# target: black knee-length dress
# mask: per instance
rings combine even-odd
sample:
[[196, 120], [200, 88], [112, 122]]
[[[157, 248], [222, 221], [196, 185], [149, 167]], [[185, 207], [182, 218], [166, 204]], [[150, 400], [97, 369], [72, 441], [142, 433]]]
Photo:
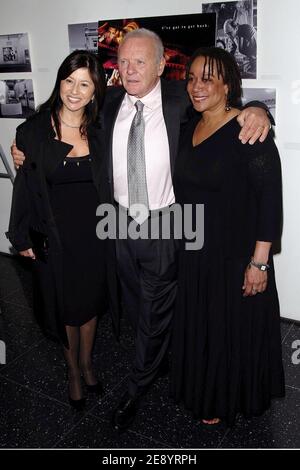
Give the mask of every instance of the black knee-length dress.
[[91, 159], [89, 155], [84, 157], [66, 157], [49, 179], [50, 198], [52, 209], [62, 245], [63, 257], [63, 276], [64, 324], [72, 326], [80, 326], [101, 313], [106, 307], [106, 287], [105, 282], [104, 243], [96, 237], [96, 209], [99, 203], [97, 192], [92, 180]]
[[186, 250], [183, 240], [179, 257], [178, 293], [175, 313], [172, 346], [171, 392], [176, 401], [181, 401], [194, 413], [195, 417], [207, 419], [222, 418], [232, 425], [238, 412], [248, 416], [259, 415], [270, 405], [271, 397], [282, 397], [285, 391], [281, 352], [279, 305], [275, 282], [272, 254], [269, 261], [272, 267], [268, 272], [268, 286], [266, 292], [252, 297], [243, 297], [242, 288], [245, 270], [253, 254], [256, 240], [273, 241], [280, 237], [281, 221], [281, 185], [280, 162], [276, 146], [270, 136], [264, 144], [244, 145], [237, 139], [240, 129], [236, 119], [231, 120], [214, 134], [199, 145], [193, 147], [192, 138], [199, 116], [189, 123], [180, 140], [180, 148], [175, 167], [174, 182], [176, 202], [182, 204], [191, 204], [195, 215], [196, 204], [204, 204], [204, 247], [197, 251]]

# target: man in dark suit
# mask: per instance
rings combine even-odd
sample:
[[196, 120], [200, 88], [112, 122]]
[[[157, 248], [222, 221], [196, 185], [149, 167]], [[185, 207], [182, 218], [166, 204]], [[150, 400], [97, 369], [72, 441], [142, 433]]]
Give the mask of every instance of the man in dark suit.
[[[109, 92], [105, 104], [105, 129], [108, 139], [108, 164], [112, 198], [116, 203], [117, 211], [127, 211], [130, 205], [128, 190], [127, 143], [131, 125], [136, 113], [135, 103], [139, 101], [143, 103], [143, 117], [145, 124], [144, 144], [145, 148], [146, 181], [148, 201], [148, 209], [152, 212], [167, 208], [175, 202], [172, 183], [172, 174], [178, 143], [180, 124], [185, 118], [188, 100], [183, 88], [183, 84], [165, 82], [160, 80], [165, 64], [163, 47], [159, 38], [152, 32], [141, 29], [127, 35], [119, 50], [118, 59], [119, 71], [124, 88]], [[121, 287], [124, 308], [134, 328], [135, 334], [135, 358], [128, 382], [128, 390], [113, 414], [113, 424], [115, 428], [122, 429], [128, 426], [134, 417], [139, 399], [160, 372], [160, 365], [165, 362], [170, 333], [170, 326], [176, 292], [176, 244], [179, 242], [173, 239], [167, 240], [140, 239], [134, 240], [129, 238], [116, 240], [117, 269]], [[126, 214], [128, 224], [134, 223], [132, 218]]]
[[[132, 139], [133, 122], [139, 115], [139, 125], [143, 125], [143, 162], [139, 161], [139, 170], [144, 172], [143, 188], [135, 188], [136, 192], [145, 198], [148, 213], [161, 217], [175, 201], [172, 182], [172, 176], [178, 145], [180, 126], [187, 118], [186, 114], [189, 103], [182, 82], [166, 82], [160, 78], [165, 67], [164, 50], [160, 38], [150, 30], [140, 29], [127, 34], [119, 49], [118, 58], [119, 71], [124, 88], [108, 90], [104, 108], [104, 126], [107, 142], [107, 163], [101, 178], [103, 197], [101, 202], [109, 202], [115, 204], [117, 212], [123, 211], [128, 225], [135, 223], [129, 212], [130, 207], [140, 200], [132, 200], [132, 184], [129, 167], [130, 141], [138, 139]], [[114, 268], [116, 264], [122, 292], [123, 306], [135, 330], [135, 358], [129, 377], [127, 390], [113, 414], [113, 426], [120, 431], [126, 429], [134, 419], [140, 398], [159, 374], [165, 361], [169, 342], [174, 301], [176, 294], [177, 265], [176, 261], [178, 241], [173, 238], [171, 226], [171, 239], [163, 239], [161, 235], [156, 239], [118, 239], [112, 244], [109, 283], [114, 284]], [[265, 110], [250, 108], [242, 112], [239, 118], [243, 133], [240, 137], [244, 143], [250, 139], [254, 142], [257, 138], [264, 139], [268, 132], [269, 122]], [[13, 147], [12, 152], [15, 164], [21, 164], [24, 157]], [[141, 173], [135, 173], [135, 180], [140, 180]]]
[[[172, 177], [178, 145], [180, 126], [187, 118], [188, 99], [184, 89], [184, 84], [179, 82], [166, 82], [160, 78], [165, 67], [164, 50], [160, 38], [150, 30], [139, 29], [126, 35], [118, 50], [118, 67], [124, 88], [110, 91], [107, 97], [104, 111], [106, 132], [108, 140], [108, 179], [111, 189], [111, 198], [116, 203], [117, 211], [125, 211], [128, 225], [135, 222], [129, 214], [131, 204], [129, 184], [129, 143], [132, 124], [137, 114], [137, 102], [141, 102], [144, 122], [144, 149], [146, 205], [150, 215], [159, 212], [161, 217], [175, 201], [172, 183]], [[173, 238], [171, 226], [171, 238], [165, 241], [160, 233], [159, 239], [116, 239], [117, 270], [121, 286], [124, 307], [135, 330], [135, 360], [129, 377], [127, 390], [113, 414], [113, 426], [119, 430], [125, 429], [134, 419], [140, 397], [161, 372], [166, 363], [166, 355], [170, 337], [172, 316], [177, 284], [177, 265], [176, 261], [178, 241]], [[269, 123], [265, 111], [257, 109], [262, 116], [262, 131], [267, 134]], [[256, 138], [261, 135], [261, 130], [255, 130]], [[150, 223], [148, 218], [143, 224]], [[242, 123], [245, 116], [241, 116]], [[135, 172], [135, 179], [139, 177]]]

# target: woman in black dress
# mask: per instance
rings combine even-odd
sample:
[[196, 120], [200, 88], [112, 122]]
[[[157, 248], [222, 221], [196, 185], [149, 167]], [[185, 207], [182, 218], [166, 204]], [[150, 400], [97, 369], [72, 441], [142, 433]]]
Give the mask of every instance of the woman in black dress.
[[280, 319], [272, 255], [272, 242], [280, 238], [282, 213], [281, 200], [281, 175], [279, 154], [272, 138], [268, 136], [265, 142], [246, 146], [238, 140], [239, 125], [236, 120], [241, 93], [241, 81], [237, 64], [230, 54], [219, 48], [205, 48], [197, 51], [192, 58], [187, 74], [187, 90], [196, 113], [182, 133], [175, 169], [174, 184], [176, 201], [181, 204], [191, 204], [195, 212], [196, 204], [204, 204], [204, 244], [202, 249], [197, 251], [186, 250], [184, 240], [180, 251], [179, 264], [178, 292], [173, 335], [172, 394], [177, 401], [183, 401], [187, 408], [206, 424], [216, 424], [221, 419], [232, 425], [238, 412], [248, 417], [258, 415], [269, 407], [272, 398], [284, 396], [284, 379], [281, 354]]
[[106, 88], [103, 69], [95, 55], [86, 51], [75, 51], [64, 60], [58, 71], [55, 87], [49, 99], [42, 105], [34, 116], [17, 128], [16, 143], [26, 156], [25, 164], [18, 171], [14, 186], [10, 224], [8, 236], [12, 244], [21, 255], [32, 259], [35, 293], [35, 311], [45, 331], [62, 342], [68, 370], [69, 402], [77, 409], [82, 408], [85, 401], [81, 384], [81, 373], [89, 392], [102, 393], [102, 386], [93, 372], [91, 356], [95, 335], [98, 315], [106, 308], [105, 287], [106, 274], [105, 261], [105, 242], [96, 237], [96, 209], [99, 204], [97, 190], [98, 175], [102, 171], [104, 142], [99, 116]]

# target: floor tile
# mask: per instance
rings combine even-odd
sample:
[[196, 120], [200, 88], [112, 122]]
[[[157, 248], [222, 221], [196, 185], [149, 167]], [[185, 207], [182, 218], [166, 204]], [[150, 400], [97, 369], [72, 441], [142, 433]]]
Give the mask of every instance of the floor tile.
[[262, 417], [252, 418], [250, 421], [240, 416], [235, 426], [226, 436], [221, 445], [222, 448], [300, 448], [300, 391], [286, 387], [286, 398], [273, 401], [271, 408]]
[[286, 337], [286, 336], [289, 332], [293, 326], [294, 323], [290, 321], [282, 320], [281, 321], [280, 325], [281, 329], [281, 335], [282, 341], [283, 343]]
[[208, 427], [195, 420], [181, 405], [175, 405], [169, 397], [169, 386], [168, 377], [159, 378], [141, 401], [139, 411], [133, 424], [128, 431], [120, 434], [113, 430], [110, 423], [112, 412], [126, 389], [127, 381], [134, 355], [134, 335], [125, 315], [121, 322], [121, 334], [119, 343], [113, 336], [110, 316], [106, 314], [100, 319], [93, 356], [95, 369], [105, 388], [105, 394], [101, 399], [89, 394], [85, 410], [81, 414], [72, 409], [68, 402], [65, 361], [60, 346], [44, 337], [35, 320], [32, 308], [32, 290], [29, 264], [21, 258], [0, 255], [0, 339], [6, 343], [7, 365], [0, 365], [0, 448], [45, 448], [54, 446], [58, 448], [193, 448], [200, 449], [221, 447], [226, 448], [291, 448], [300, 447], [300, 326], [295, 322], [281, 321], [283, 359], [286, 378], [286, 399], [272, 401], [272, 407], [261, 417], [248, 420], [239, 415], [235, 427], [229, 429], [222, 423], [217, 426]]
[[[158, 380], [142, 400], [135, 421], [129, 429], [150, 439], [165, 443], [170, 447], [203, 448], [216, 448], [226, 432], [226, 428], [223, 424], [210, 428], [193, 419], [191, 415], [185, 411], [183, 407], [175, 405], [169, 397], [169, 387], [168, 378], [166, 377]], [[97, 406], [90, 412], [95, 416], [110, 423], [112, 411], [117, 405], [120, 398], [124, 392], [124, 387], [123, 385], [104, 400], [101, 406]]]
[[[22, 307], [31, 308], [33, 307], [33, 298], [32, 289], [30, 285], [26, 284], [22, 285], [21, 284], [17, 290], [15, 290], [11, 291], [8, 295], [3, 296], [3, 300], [7, 301], [6, 302], [14, 304]], [[6, 293], [9, 290], [5, 290]], [[8, 283], [12, 281], [7, 281]]]
[[154, 441], [131, 431], [119, 434], [114, 431], [105, 421], [102, 421], [92, 416], [85, 416], [81, 422], [57, 443], [55, 447], [60, 448], [124, 448], [162, 448], [166, 446], [158, 441]]
[[285, 375], [286, 384], [290, 386], [297, 387], [300, 391], [300, 325], [294, 324], [285, 338], [282, 346], [283, 360]]
[[31, 280], [31, 261], [20, 256], [16, 256], [6, 255], [0, 254], [0, 266], [1, 278], [7, 278], [11, 279], [16, 276], [25, 279]]
[[[4, 369], [0, 370], [0, 374], [20, 384], [28, 386], [32, 389], [43, 393], [64, 403], [68, 403], [67, 383], [66, 379], [67, 371], [63, 355], [62, 348], [57, 344], [48, 339], [43, 339], [45, 340], [35, 345], [32, 349], [10, 365], [8, 364]], [[105, 393], [108, 393], [121, 382], [128, 373], [129, 367], [128, 352], [123, 349], [115, 342], [104, 336], [96, 344], [93, 356], [94, 360], [94, 367], [98, 377], [104, 384]], [[98, 402], [96, 397], [88, 395], [87, 408], [93, 407]]]
[[[25, 308], [12, 304], [1, 302], [0, 329], [0, 339], [6, 343], [6, 364], [8, 364], [27, 351], [31, 349], [35, 344], [40, 342], [44, 337], [37, 324], [31, 309]], [[0, 374], [2, 369], [0, 365]]]
[[45, 448], [52, 447], [66, 432], [74, 427], [81, 417], [80, 413], [73, 411], [68, 407], [46, 397], [37, 394], [23, 387], [0, 378], [0, 400], [1, 404], [5, 403], [5, 406], [1, 406], [0, 419], [0, 448]]

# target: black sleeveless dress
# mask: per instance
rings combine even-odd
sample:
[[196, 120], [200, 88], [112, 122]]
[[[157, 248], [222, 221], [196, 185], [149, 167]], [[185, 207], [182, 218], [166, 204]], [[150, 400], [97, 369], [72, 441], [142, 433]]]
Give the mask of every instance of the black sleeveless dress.
[[104, 258], [104, 243], [96, 237], [96, 209], [99, 203], [96, 189], [92, 181], [91, 160], [90, 155], [83, 157], [66, 157], [49, 179], [51, 205], [63, 248], [63, 281], [64, 303], [64, 324], [72, 326], [81, 326], [102, 312], [106, 307], [105, 265]]

